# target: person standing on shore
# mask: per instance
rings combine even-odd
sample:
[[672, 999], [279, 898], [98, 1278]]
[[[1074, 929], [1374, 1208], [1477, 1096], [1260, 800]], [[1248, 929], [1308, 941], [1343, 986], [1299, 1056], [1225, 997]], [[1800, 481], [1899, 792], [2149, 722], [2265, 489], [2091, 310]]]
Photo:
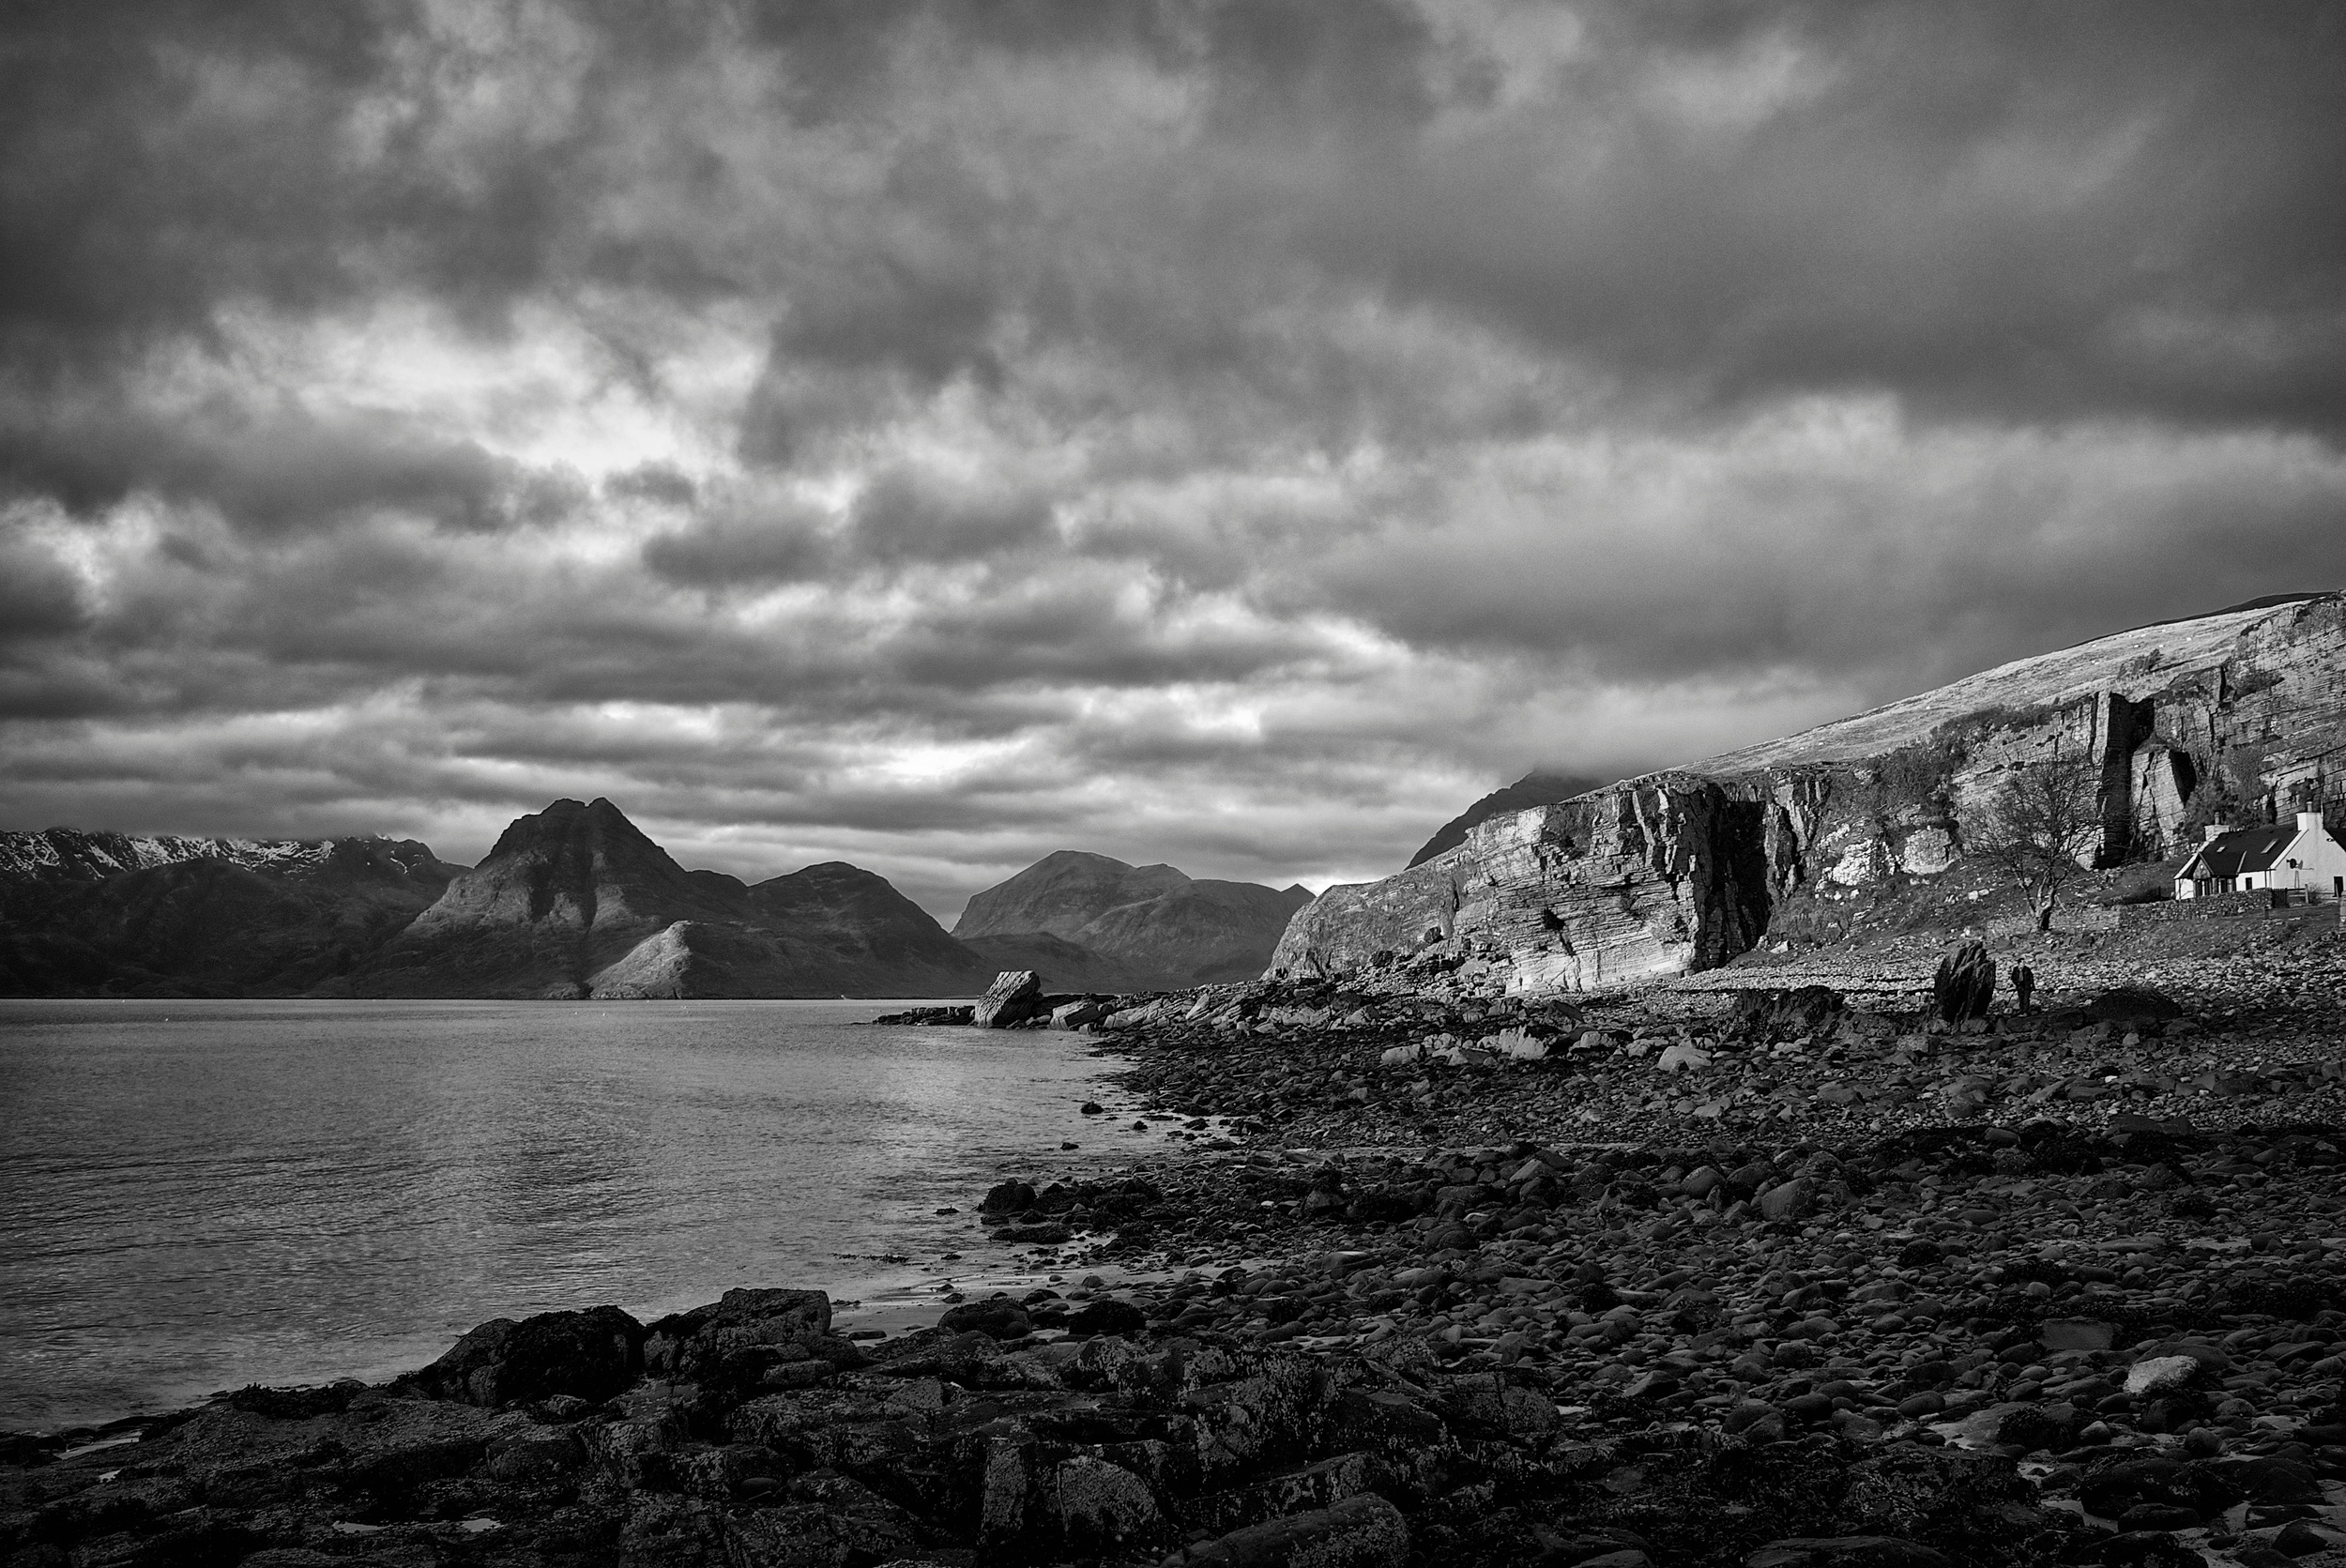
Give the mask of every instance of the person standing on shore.
[[2017, 998], [2018, 1013], [2025, 1014], [2032, 1012], [2032, 994], [2036, 981], [2032, 967], [2024, 962], [2014, 966], [2009, 976]]

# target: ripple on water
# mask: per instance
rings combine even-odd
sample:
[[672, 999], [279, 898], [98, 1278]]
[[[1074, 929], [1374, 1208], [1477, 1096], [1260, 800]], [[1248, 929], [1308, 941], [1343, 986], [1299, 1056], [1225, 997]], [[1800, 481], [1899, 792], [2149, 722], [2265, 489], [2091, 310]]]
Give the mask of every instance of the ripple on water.
[[460, 1332], [486, 1318], [610, 1302], [643, 1315], [678, 1309], [741, 1285], [810, 1284], [908, 1301], [941, 1253], [963, 1252], [956, 1278], [1008, 1269], [969, 1226], [974, 1198], [1003, 1163], [1066, 1164], [1059, 1145], [1100, 1125], [1076, 1110], [1104, 1064], [1085, 1038], [1045, 1033], [856, 1027], [893, 1003], [69, 1002], [0, 1002], [0, 1427], [50, 1426], [170, 1406], [239, 1384], [383, 1376], [433, 1358]]

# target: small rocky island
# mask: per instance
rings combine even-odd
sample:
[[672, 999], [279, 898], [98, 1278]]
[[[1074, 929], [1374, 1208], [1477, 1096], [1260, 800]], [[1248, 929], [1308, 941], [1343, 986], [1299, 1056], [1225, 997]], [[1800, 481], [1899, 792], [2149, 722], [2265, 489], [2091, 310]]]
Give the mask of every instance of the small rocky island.
[[0, 1473], [0, 1546], [16, 1564], [556, 1564], [1211, 1563], [1337, 1568], [1537, 1563], [1561, 1568], [1998, 1568], [2010, 1564], [2333, 1564], [2346, 1560], [2346, 955], [2334, 922], [2243, 924], [2232, 950], [2160, 962], [2157, 990], [2136, 984], [2143, 955], [2052, 934], [2034, 940], [2039, 1011], [1937, 1018], [1927, 951], [1809, 959], [1577, 1000], [1503, 995], [1502, 969], [1455, 944], [1350, 973], [1044, 1006], [1029, 991], [992, 1021], [1108, 1033], [1173, 1150], [1124, 1167], [1010, 1172], [979, 1207], [993, 1238], [1085, 1284], [963, 1302], [914, 1332], [840, 1332], [820, 1292], [757, 1288], [649, 1324], [607, 1306], [482, 1325], [433, 1365], [381, 1388], [247, 1389], [172, 1418], [9, 1441]]

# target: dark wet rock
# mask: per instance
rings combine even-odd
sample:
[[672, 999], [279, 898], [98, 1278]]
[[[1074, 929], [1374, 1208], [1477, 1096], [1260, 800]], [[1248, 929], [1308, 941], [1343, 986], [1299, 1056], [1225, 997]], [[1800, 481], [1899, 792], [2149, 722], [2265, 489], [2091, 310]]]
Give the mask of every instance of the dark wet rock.
[[1800, 1218], [1808, 1212], [1814, 1202], [1815, 1187], [1805, 1179], [1796, 1179], [1775, 1185], [1759, 1195], [1758, 1202], [1761, 1212], [1771, 1221], [1783, 1221]]
[[1729, 1027], [1764, 1040], [1786, 1040], [1818, 1033], [1833, 1027], [1846, 1009], [1846, 1000], [1839, 993], [1820, 984], [1787, 989], [1750, 989], [1737, 992], [1729, 1017]]
[[2207, 1559], [2168, 1531], [2140, 1530], [2116, 1533], [2100, 1542], [2095, 1560], [2110, 1568], [2204, 1568]]
[[1983, 943], [1975, 940], [1962, 943], [1943, 957], [1933, 979], [1934, 1012], [1941, 1021], [1953, 1025], [1988, 1016], [1992, 1004], [1996, 980], [1996, 966]]
[[1086, 1303], [1071, 1315], [1065, 1325], [1069, 1332], [1079, 1337], [1098, 1335], [1130, 1335], [1141, 1332], [1146, 1326], [1146, 1316], [1141, 1309], [1126, 1302], [1110, 1299], [1102, 1299]]
[[830, 1302], [823, 1292], [783, 1289], [741, 1288], [726, 1292], [720, 1302], [660, 1319], [647, 1327], [643, 1346], [643, 1366], [654, 1377], [739, 1385], [757, 1382], [780, 1363], [811, 1360], [860, 1362], [861, 1353], [830, 1336]]
[[1006, 1180], [990, 1189], [979, 1206], [981, 1213], [995, 1214], [1014, 1214], [1024, 1212], [1035, 1207], [1037, 1193], [1031, 1184], [1021, 1180]]
[[414, 1376], [414, 1385], [432, 1395], [494, 1408], [565, 1395], [596, 1401], [611, 1397], [628, 1385], [642, 1366], [643, 1326], [616, 1307], [602, 1306], [581, 1311], [547, 1313], [521, 1320], [496, 1319], [470, 1331], [439, 1360]]
[[1016, 1302], [998, 1296], [991, 1300], [968, 1302], [949, 1309], [939, 1319], [939, 1328], [954, 1332], [979, 1332], [998, 1340], [1023, 1338], [1032, 1331], [1032, 1324], [1028, 1314]]

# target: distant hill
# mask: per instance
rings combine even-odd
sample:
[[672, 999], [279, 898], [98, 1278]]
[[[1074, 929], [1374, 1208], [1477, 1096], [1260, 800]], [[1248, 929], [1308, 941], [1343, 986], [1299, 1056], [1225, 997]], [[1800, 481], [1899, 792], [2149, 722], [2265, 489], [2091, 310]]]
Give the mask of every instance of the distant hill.
[[470, 870], [438, 860], [422, 844], [374, 839], [259, 841], [139, 837], [68, 830], [0, 834], [0, 996], [715, 997], [965, 996], [982, 989], [996, 970], [878, 875], [841, 862], [817, 865], [751, 886], [720, 873], [684, 870], [609, 801], [559, 800], [510, 825], [488, 858]]
[[[955, 937], [991, 955], [1031, 954], [1047, 986], [1057, 989], [1160, 989], [1247, 978], [1261, 973], [1292, 912], [1313, 897], [1299, 885], [1280, 891], [1251, 883], [1193, 879], [1167, 864], [1136, 867], [1105, 856], [1064, 849], [1046, 856], [1015, 875], [970, 898], [954, 930]], [[1089, 985], [1074, 976], [1120, 977], [1122, 986]]]
[[236, 996], [301, 994], [333, 982], [388, 942], [437, 899], [464, 868], [441, 861], [421, 843], [373, 838], [267, 841], [149, 837], [57, 829], [0, 834], [0, 995]]
[[1611, 778], [1557, 773], [1535, 769], [1519, 780], [1485, 795], [1442, 827], [1407, 862], [1411, 868], [1464, 843], [1470, 830], [1495, 815], [1560, 802], [1612, 783]]
[[754, 885], [711, 871], [685, 871], [609, 801], [562, 799], [509, 826], [487, 860], [451, 881], [441, 898], [348, 981], [354, 996], [708, 997], [959, 996], [982, 989], [994, 972], [879, 875], [842, 863], [826, 863]]
[[1160, 977], [1153, 968], [1099, 952], [1047, 932], [956, 937], [961, 943], [980, 955], [993, 970], [1034, 970], [1050, 992], [1125, 994], [1167, 988], [1157, 983]]

